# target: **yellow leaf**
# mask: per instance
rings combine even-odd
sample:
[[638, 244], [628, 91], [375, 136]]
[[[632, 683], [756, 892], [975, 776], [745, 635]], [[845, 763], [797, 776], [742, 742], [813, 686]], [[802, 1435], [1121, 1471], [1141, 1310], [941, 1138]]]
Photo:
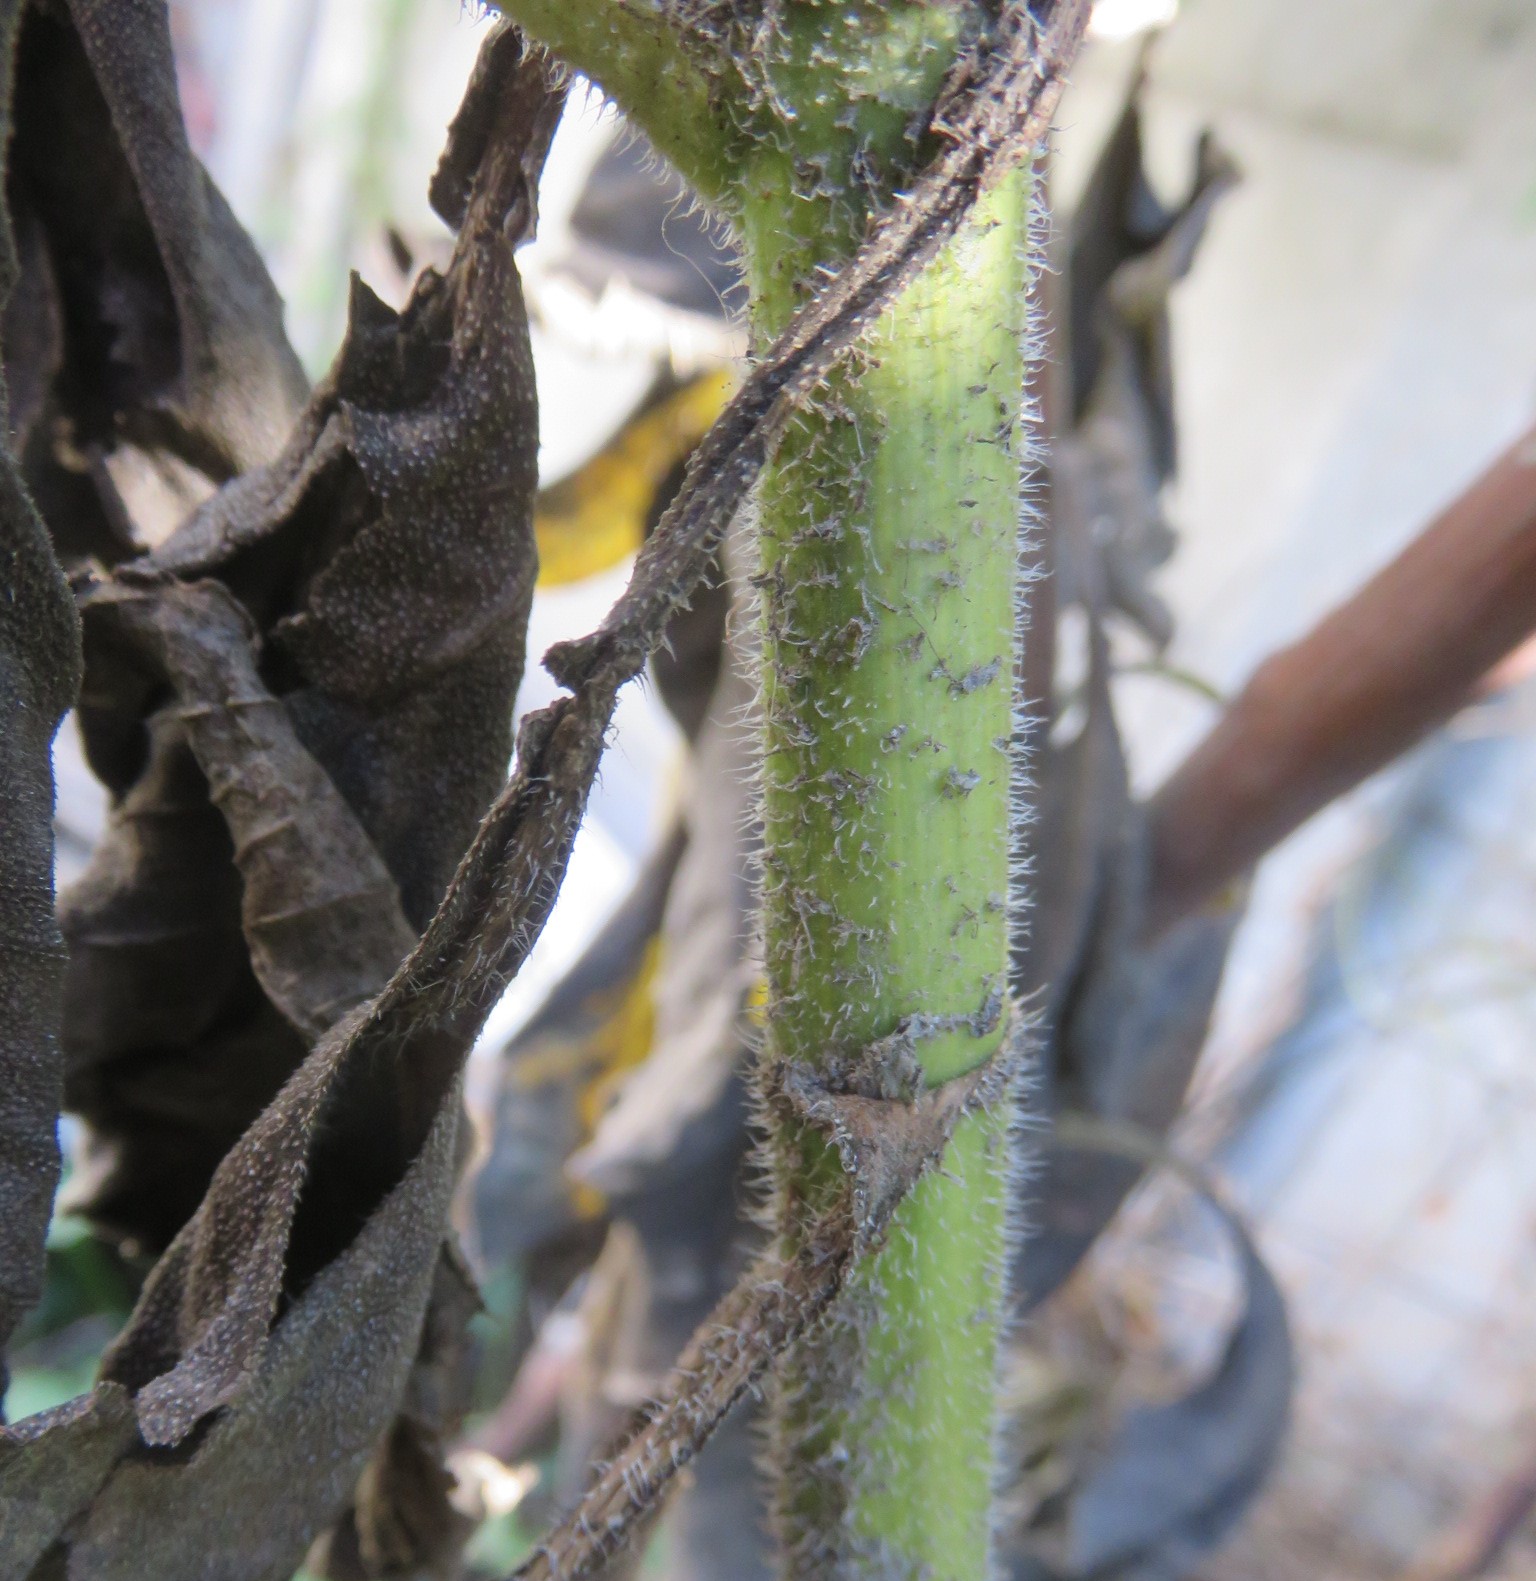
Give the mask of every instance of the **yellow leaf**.
[[719, 370], [699, 377], [638, 414], [603, 449], [574, 474], [540, 493], [537, 503], [535, 525], [540, 564], [539, 585], [546, 588], [578, 581], [613, 567], [638, 550], [659, 490], [680, 462], [692, 452], [730, 398], [737, 381], [733, 370]]

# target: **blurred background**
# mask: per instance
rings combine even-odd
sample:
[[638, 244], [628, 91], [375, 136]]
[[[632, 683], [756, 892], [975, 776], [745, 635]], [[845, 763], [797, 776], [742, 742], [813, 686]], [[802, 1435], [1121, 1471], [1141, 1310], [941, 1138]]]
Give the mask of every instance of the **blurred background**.
[[[1250, 1225], [1289, 1303], [1299, 1371], [1296, 1405], [1281, 1465], [1235, 1537], [1200, 1563], [1206, 1581], [1530, 1576], [1536, 1565], [1536, 1351], [1528, 1339], [1536, 1269], [1536, 689], [1518, 657], [1481, 700], [1396, 765], [1316, 818], [1265, 862], [1232, 954], [1176, 1151], [1212, 1174]], [[1198, 133], [1209, 127], [1242, 172], [1171, 303], [1179, 464], [1165, 504], [1179, 547], [1154, 580], [1176, 629], [1160, 655], [1131, 627], [1115, 627], [1116, 699], [1137, 789], [1155, 788], [1263, 657], [1305, 630], [1393, 555], [1536, 417], [1536, 10], [1525, 0], [1104, 0], [1059, 119], [1051, 202], [1064, 224], [1145, 57], [1144, 134], [1152, 182], [1171, 198], [1188, 187]], [[487, 22], [455, 0], [185, 0], [172, 7], [193, 142], [270, 263], [296, 348], [317, 377], [340, 342], [350, 268], [398, 305], [419, 265], [446, 257], [449, 237], [426, 203], [428, 180]], [[625, 149], [624, 130], [592, 94], [576, 93], [549, 162], [537, 242], [523, 254], [538, 362], [545, 486], [573, 475], [627, 424], [666, 366], [679, 381], [729, 369], [745, 348], [722, 263], [671, 270], [661, 295], [633, 249], [604, 250], [623, 225], [582, 199], [594, 167]], [[1153, 1395], [1207, 1368], [1236, 1296], [1230, 1246], [1195, 1215], [1178, 1180], [1159, 1174], [1133, 1196], [1042, 1330], [1041, 1353]], [[667, 827], [683, 759], [683, 735], [650, 690], [630, 689], [555, 920], [487, 1031], [471, 1094], [489, 1105], [494, 1058], [621, 904]], [[54, 1261], [82, 1284], [49, 1292], [69, 1323], [39, 1318], [7, 1400], [13, 1419], [78, 1389], [114, 1319], [110, 1270], [94, 1269], [61, 1219]], [[600, 619], [628, 569], [622, 560], [553, 577], [535, 606], [534, 649]], [[58, 747], [60, 881], [80, 871], [103, 811], [69, 730]], [[659, 258], [696, 231], [681, 199], [665, 204]], [[534, 668], [519, 707], [545, 702], [553, 684]], [[490, 1323], [503, 1297], [485, 1266]]]

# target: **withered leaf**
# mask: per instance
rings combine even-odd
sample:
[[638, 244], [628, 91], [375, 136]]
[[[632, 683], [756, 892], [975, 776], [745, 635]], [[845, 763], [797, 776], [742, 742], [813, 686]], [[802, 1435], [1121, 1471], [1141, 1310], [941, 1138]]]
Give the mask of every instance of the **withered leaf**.
[[272, 1002], [305, 1037], [315, 1039], [348, 1011], [379, 991], [415, 941], [392, 876], [335, 785], [300, 743], [288, 713], [259, 678], [252, 622], [234, 598], [216, 581], [188, 582], [125, 575], [82, 590], [81, 603], [97, 642], [120, 651], [175, 694], [168, 711], [209, 786], [210, 798], [228, 828], [241, 881], [241, 925], [256, 977]]
[[[1081, 970], [1051, 1038], [1041, 1097], [1048, 1114], [1068, 1107], [1102, 1119], [1132, 1123], [1161, 1138], [1179, 1113], [1205, 1039], [1231, 940], [1241, 915], [1241, 901], [1193, 917], [1153, 939], [1145, 939], [1146, 894], [1142, 815], [1138, 809], [1127, 820]], [[1016, 1259], [1013, 1278], [1018, 1299], [1028, 1308], [1061, 1286], [1143, 1173], [1141, 1161], [1065, 1147], [1048, 1152], [1030, 1191], [1031, 1230]]]
[[[4, 1350], [17, 1323], [40, 1295], [44, 1240], [59, 1170], [56, 1125], [63, 1083], [58, 1029], [64, 962], [62, 943], [53, 913], [53, 787], [50, 747], [61, 716], [71, 704], [80, 679], [79, 629], [58, 564], [8, 448], [0, 444], [0, 1391], [7, 1384]], [[10, 226], [0, 213], [0, 303], [10, 296], [19, 271]], [[0, 6], [0, 62], [8, 60], [18, 22], [15, 6]], [[0, 144], [12, 131], [11, 77], [0, 74]]]
[[465, 1372], [472, 1355], [466, 1327], [481, 1305], [475, 1282], [453, 1243], [448, 1241], [439, 1257], [418, 1346], [397, 1417], [359, 1479], [351, 1506], [310, 1554], [308, 1567], [337, 1581], [366, 1581], [389, 1576], [456, 1576], [458, 1555], [473, 1526], [449, 1501], [456, 1482], [443, 1463], [447, 1437], [458, 1427], [463, 1411]]
[[1119, 120], [1103, 149], [1086, 190], [1070, 222], [1067, 249], [1066, 369], [1070, 390], [1070, 423], [1057, 438], [1052, 454], [1052, 505], [1064, 597], [1120, 610], [1162, 648], [1172, 636], [1171, 612], [1151, 587], [1151, 575], [1171, 554], [1177, 539], [1164, 516], [1161, 495], [1176, 466], [1169, 296], [1190, 268], [1216, 204], [1238, 181], [1238, 169], [1207, 133], [1200, 141], [1192, 188], [1179, 206], [1169, 209], [1155, 196], [1144, 169], [1140, 103], [1145, 79], [1138, 69]]
[[[176, 697], [155, 716], [197, 762], [232, 837], [243, 890], [245, 939], [270, 1003], [311, 1036], [331, 1028], [221, 1163], [197, 1212], [151, 1275], [134, 1318], [112, 1352], [107, 1371], [135, 1386], [140, 1427], [148, 1442], [175, 1443], [247, 1382], [284, 1289], [298, 1288], [343, 1247], [423, 1144], [473, 1033], [473, 1022], [429, 1033], [429, 1050], [334, 1017], [382, 990], [413, 941], [375, 844], [431, 885], [417, 902], [434, 900], [444, 832], [475, 814], [464, 792], [392, 802], [391, 757], [406, 750], [409, 732], [387, 706], [403, 698], [406, 715], [434, 690], [457, 686], [503, 682], [462, 725], [461, 757], [483, 759], [471, 783], [503, 768], [483, 747], [504, 739], [533, 576], [530, 518], [535, 431], [523, 319], [492, 325], [519, 302], [505, 217], [526, 195], [526, 173], [499, 145], [484, 178], [446, 278], [426, 276], [399, 327], [375, 314], [350, 340], [337, 376], [322, 388], [276, 472], [294, 459], [307, 432], [382, 481], [356, 496], [360, 516], [326, 524], [352, 534], [316, 572], [300, 612], [278, 634], [307, 631], [316, 670], [340, 688], [355, 680], [357, 754], [389, 792], [348, 808], [346, 770], [324, 774], [302, 747], [301, 707], [278, 708], [256, 675], [243, 615], [213, 583], [167, 587], [165, 565], [154, 562], [83, 598], [103, 663], [119, 681], [125, 636], [165, 672]], [[557, 105], [543, 61], [518, 47], [520, 68], [499, 89], [546, 142]], [[244, 550], [280, 537], [292, 518], [268, 520], [234, 511], [219, 518]], [[411, 571], [422, 576], [415, 625], [383, 614]], [[186, 570], [186, 544], [208, 532], [208, 512], [168, 542], [164, 559]], [[457, 456], [480, 489], [451, 496], [443, 486]], [[447, 546], [465, 563], [433, 581], [421, 567]], [[363, 830], [384, 801], [413, 826]], [[319, 683], [297, 693], [322, 709], [339, 700]], [[363, 409], [337, 391], [372, 392], [380, 410]], [[246, 494], [236, 484], [208, 508], [215, 515]], [[353, 384], [356, 358], [384, 385]], [[339, 724], [326, 741], [331, 758], [348, 736]], [[211, 555], [239, 587], [241, 566]], [[395, 740], [366, 739], [376, 722]]]
[[[175, 718], [159, 708], [139, 727], [148, 753], [144, 771], [115, 803], [106, 833], [82, 878], [61, 896], [60, 918], [70, 950], [62, 1028], [69, 1068], [65, 1102], [87, 1121], [70, 1201], [141, 1253], [161, 1250], [193, 1212], [219, 1160], [303, 1057], [305, 1041], [263, 994], [253, 974], [241, 927], [241, 890], [229, 834]], [[87, 698], [95, 643], [87, 631]]]
[[1008, 1571], [1018, 1581], [1178, 1581], [1197, 1572], [1200, 1562], [1240, 1520], [1278, 1455], [1288, 1423], [1294, 1378], [1294, 1356], [1285, 1300], [1245, 1223], [1202, 1172], [1168, 1152], [1157, 1136], [1137, 1126], [1069, 1114], [1051, 1148], [1150, 1166], [1167, 1165], [1219, 1219], [1236, 1252], [1243, 1302], [1214, 1367], [1186, 1393], [1166, 1402], [1132, 1405], [1122, 1413], [1087, 1462], [1063, 1507], [1059, 1498], [1046, 1503], [1028, 1528], [1013, 1532], [1005, 1545]]
[[[502, 775], [534, 573], [531, 522], [536, 432], [527, 341], [511, 250], [531, 218], [531, 186], [559, 109], [547, 63], [502, 29], [493, 36], [507, 70], [492, 83], [499, 137], [480, 159], [460, 241], [446, 276], [427, 275], [400, 320], [363, 298], [348, 348], [283, 457], [216, 498], [154, 557], [81, 589], [90, 635], [92, 756], [119, 796], [113, 826], [71, 916], [84, 946], [79, 1013], [96, 1016], [98, 1066], [129, 1065], [94, 1117], [140, 1145], [151, 1130], [131, 1108], [146, 1076], [193, 1134], [215, 1132], [199, 1099], [241, 1140], [150, 1279], [104, 1370], [132, 1393], [139, 1438], [176, 1453], [129, 1455], [66, 1539], [71, 1574], [209, 1573], [208, 1509], [229, 1517], [217, 1547], [220, 1575], [285, 1575], [343, 1507], [411, 1385], [404, 1423], [430, 1427], [445, 1411], [431, 1378], [444, 1340], [423, 1341], [423, 1315], [436, 1281], [443, 1325], [461, 1326], [466, 1307], [445, 1294], [446, 1205], [458, 1159], [458, 1069], [495, 990], [451, 1004], [464, 976], [484, 971], [475, 906], [461, 905], [400, 974], [415, 933], [395, 896], [407, 890], [423, 920], [436, 904], [469, 831]], [[232, 1083], [215, 1033], [232, 1025], [269, 1057], [277, 1097]], [[175, 1071], [177, 1047], [142, 1061], [144, 1027], [180, 1034], [191, 1058]], [[300, 486], [265, 491], [297, 513], [251, 508], [287, 462]], [[336, 1017], [389, 982], [395, 992], [360, 1015]], [[414, 986], [436, 970], [439, 997], [416, 1006]], [[176, 582], [202, 550], [208, 580]], [[327, 487], [306, 496], [312, 448]], [[210, 934], [216, 971], [195, 979]], [[153, 1180], [142, 1201], [165, 1207]], [[456, 758], [431, 751], [452, 736]], [[305, 1042], [329, 1027], [303, 1064]]]
[[485, 47], [498, 72], [477, 71], [469, 95], [492, 96], [497, 138], [489, 146], [451, 263], [443, 277], [427, 271], [399, 316], [354, 279], [348, 335], [335, 367], [315, 392], [281, 457], [222, 490], [151, 557], [153, 566], [183, 578], [218, 574], [248, 606], [274, 649], [268, 666], [306, 744], [345, 794], [395, 875], [412, 925], [424, 925], [505, 771], [510, 748], [510, 699], [521, 677], [525, 630], [535, 574], [531, 520], [537, 465], [537, 414], [525, 309], [513, 253], [533, 222], [532, 190], [563, 101], [550, 85], [550, 65], [511, 29], [499, 29]]
[[1187, 1395], [1172, 1402], [1135, 1408], [1119, 1423], [1102, 1463], [1083, 1486], [1072, 1508], [1072, 1552], [1078, 1574], [1122, 1581], [1159, 1581], [1191, 1575], [1244, 1514], [1277, 1457], [1289, 1420], [1294, 1364], [1285, 1299], [1244, 1225], [1228, 1214], [1228, 1224], [1238, 1244], [1245, 1297], [1243, 1312], [1224, 1345], [1217, 1367]]
[[56, 1125], [62, 1089], [62, 1063], [57, 1033], [65, 959], [53, 910], [53, 784], [49, 749], [61, 715], [69, 705], [78, 674], [78, 628], [58, 566], [8, 456], [0, 455], [0, 1386], [5, 1381], [3, 1351], [17, 1322], [40, 1295], [44, 1236], [60, 1167]]
[[121, 1456], [136, 1440], [131, 1398], [121, 1385], [106, 1383], [67, 1403], [0, 1431], [0, 1550], [9, 1575], [25, 1577], [97, 1494]]
[[9, 152], [6, 193], [20, 245], [21, 283], [4, 326], [6, 371], [19, 395], [9, 416], [12, 441], [63, 557], [93, 554], [112, 561], [160, 538], [215, 485], [274, 456], [305, 393], [306, 380], [282, 332], [280, 301], [253, 246], [191, 152], [183, 125], [164, 6], [150, 0], [10, 0], [21, 19], [15, 59], [15, 133]]
[[[1180, 1110], [1206, 1035], [1230, 942], [1241, 915], [1241, 899], [1200, 914], [1154, 938], [1148, 938], [1145, 813], [1132, 799], [1108, 682], [1108, 651], [1098, 617], [1092, 617], [1083, 729], [1066, 747], [1048, 746], [1041, 772], [1040, 815], [1034, 831], [1040, 905], [1014, 961], [1016, 991], [1037, 995], [1045, 1016], [1037, 1105], [1047, 1118], [1064, 1108], [1140, 1126], [1150, 1135], [1163, 1136]], [[1047, 1151], [1029, 1188], [1030, 1230], [1015, 1261], [1014, 1290], [1027, 1310], [1059, 1288], [1107, 1224], [1143, 1172], [1142, 1162], [1106, 1152], [1057, 1146]]]
[[[334, 784], [393, 880], [412, 930], [429, 917], [480, 815], [504, 776], [535, 568], [531, 523], [537, 439], [530, 351], [513, 251], [531, 217], [530, 183], [559, 111], [545, 62], [505, 29], [488, 45], [508, 68], [494, 80], [500, 141], [492, 143], [447, 274], [425, 274], [399, 317], [355, 285], [353, 322], [335, 370], [316, 392], [281, 456], [227, 484], [142, 564], [145, 575], [220, 579], [244, 604], [262, 637], [262, 676], [314, 763], [293, 791], [319, 777]], [[267, 873], [262, 900], [247, 887], [243, 902], [268, 920], [248, 951], [236, 854], [183, 720], [124, 658], [116, 616], [105, 605], [88, 607], [87, 731], [93, 763], [119, 797], [105, 841], [63, 912], [73, 952], [65, 1031], [73, 1068], [68, 1099], [90, 1122], [90, 1166], [75, 1200], [102, 1222], [152, 1250], [164, 1246], [197, 1205], [218, 1161], [302, 1059], [306, 1043], [263, 985], [291, 999], [297, 983], [274, 983], [268, 946], [282, 929], [285, 954], [310, 977], [303, 1029], [312, 1037], [329, 1012], [378, 990], [389, 967], [355, 991], [327, 991], [319, 973], [351, 974], [349, 930], [378, 884], [342, 864], [359, 842], [334, 850], [330, 894], [354, 900], [318, 908], [299, 867], [284, 871], [245, 844], [238, 867]], [[361, 1224], [369, 1200], [405, 1165], [433, 1111], [431, 1102], [406, 1125], [417, 1140], [398, 1148], [371, 1136], [355, 1157], [360, 1212], [335, 1203], [337, 1226], [307, 1263], [315, 1268]], [[268, 779], [299, 771], [268, 766]]]
[[[257, 978], [295, 1029], [313, 1038], [381, 989], [415, 941], [389, 875], [334, 786], [298, 743], [288, 716], [257, 679], [247, 617], [217, 583], [180, 584], [140, 579], [114, 580], [83, 593], [82, 604], [101, 644], [125, 648], [175, 695], [162, 712], [177, 722], [232, 836], [242, 883], [244, 931]], [[189, 1230], [152, 1275], [124, 1351], [144, 1350], [147, 1330], [164, 1349], [173, 1326], [178, 1365], [139, 1396], [140, 1424], [153, 1442], [152, 1401], [198, 1372], [190, 1403], [194, 1417], [225, 1399], [247, 1370], [291, 1269], [288, 1243], [301, 1181], [321, 1191], [339, 1243], [389, 1184], [395, 1161], [417, 1140], [400, 1138], [406, 1123], [389, 1111], [408, 1091], [398, 1079], [340, 1087], [347, 1072], [334, 1043], [324, 1044], [285, 1092], [225, 1158]], [[316, 1127], [337, 1129], [337, 1103], [345, 1103], [347, 1127], [364, 1129], [382, 1168], [348, 1170], [340, 1181], [311, 1156]]]
[[1147, 399], [1154, 471], [1160, 482], [1173, 473], [1176, 456], [1167, 298], [1172, 288], [1188, 271], [1214, 207], [1239, 179], [1237, 167], [1208, 134], [1201, 136], [1191, 190], [1177, 206], [1169, 207], [1155, 193], [1145, 168], [1141, 104], [1146, 85], [1145, 54], [1129, 85], [1124, 106], [1101, 151], [1087, 185], [1069, 222], [1067, 276], [1073, 426], [1086, 421], [1116, 319], [1134, 331], [1138, 381]]
[[[355, 1242], [320, 1274], [276, 1326], [238, 1400], [217, 1418], [186, 1455], [130, 1457], [123, 1461], [94, 1501], [71, 1550], [70, 1573], [95, 1581], [138, 1581], [146, 1575], [200, 1575], [227, 1581], [287, 1581], [315, 1536], [344, 1504], [396, 1409], [417, 1349], [454, 1176], [459, 1110], [456, 1085], [447, 1094], [421, 1153]], [[209, 1513], [217, 1511], [218, 1539], [210, 1544]]]

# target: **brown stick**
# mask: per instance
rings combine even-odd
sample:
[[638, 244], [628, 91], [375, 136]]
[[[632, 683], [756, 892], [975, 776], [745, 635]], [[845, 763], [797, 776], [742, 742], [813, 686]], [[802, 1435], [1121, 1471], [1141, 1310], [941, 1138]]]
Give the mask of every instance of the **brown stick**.
[[1536, 1507], [1536, 1459], [1531, 1459], [1500, 1480], [1484, 1497], [1473, 1503], [1460, 1519], [1441, 1537], [1428, 1561], [1411, 1571], [1405, 1581], [1475, 1581], [1489, 1574], [1504, 1555]]
[[1305, 637], [1266, 660], [1207, 737], [1155, 795], [1151, 803], [1152, 893], [1149, 925], [1154, 931], [1182, 918], [1217, 894], [1311, 815], [1388, 763], [1466, 704], [1484, 675], [1536, 629], [1536, 433], [1534, 426], [1434, 520], [1407, 549]]

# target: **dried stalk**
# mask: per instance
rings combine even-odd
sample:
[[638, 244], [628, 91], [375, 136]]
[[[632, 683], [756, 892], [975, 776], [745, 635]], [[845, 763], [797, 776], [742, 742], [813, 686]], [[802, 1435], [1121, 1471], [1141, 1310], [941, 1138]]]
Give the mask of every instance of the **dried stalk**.
[[1301, 640], [1266, 660], [1214, 728], [1161, 788], [1151, 803], [1152, 929], [1164, 928], [1211, 899], [1314, 813], [1388, 763], [1466, 704], [1490, 668], [1536, 631], [1536, 428], [1507, 450], [1403, 552]]

